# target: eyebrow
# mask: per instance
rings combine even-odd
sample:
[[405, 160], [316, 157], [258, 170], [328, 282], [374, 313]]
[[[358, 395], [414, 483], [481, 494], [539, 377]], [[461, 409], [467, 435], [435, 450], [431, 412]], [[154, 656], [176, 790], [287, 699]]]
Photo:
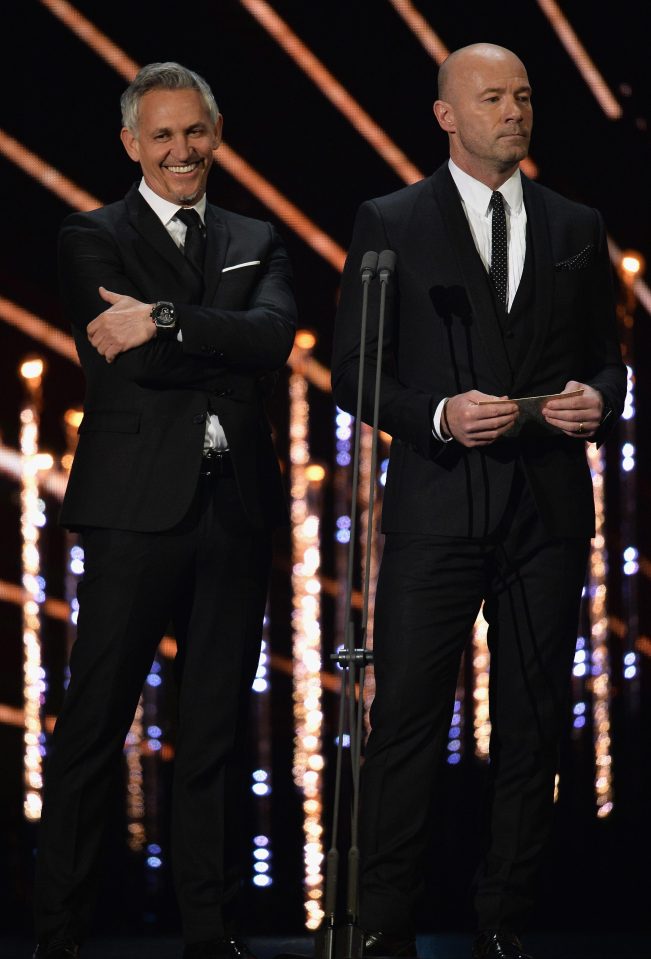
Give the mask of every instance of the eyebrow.
[[[484, 95], [488, 93], [502, 93], [506, 90], [505, 86], [494, 86], [485, 88], [481, 91], [480, 95]], [[520, 87], [516, 88], [515, 93], [522, 93], [524, 92], [531, 93], [532, 91], [531, 87], [527, 84], [522, 84]]]

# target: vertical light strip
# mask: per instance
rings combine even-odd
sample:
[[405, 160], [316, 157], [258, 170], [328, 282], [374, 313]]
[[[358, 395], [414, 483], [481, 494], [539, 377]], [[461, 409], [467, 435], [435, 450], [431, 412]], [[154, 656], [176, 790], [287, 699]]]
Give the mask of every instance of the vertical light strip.
[[240, 0], [241, 4], [285, 51], [302, 71], [306, 74], [323, 94], [346, 118], [354, 128], [398, 175], [404, 182], [410, 184], [422, 179], [423, 175], [381, 128], [357, 102], [314, 54], [265, 0]]
[[270, 798], [272, 790], [271, 694], [270, 659], [270, 628], [269, 611], [268, 606], [264, 616], [261, 648], [256, 675], [252, 685], [257, 733], [256, 740], [256, 768], [253, 773], [252, 791], [257, 798], [257, 811], [258, 833], [254, 838], [252, 883], [261, 889], [273, 885], [271, 835], [271, 817]]
[[489, 751], [491, 728], [489, 712], [489, 682], [490, 658], [487, 639], [488, 625], [481, 611], [474, 626], [472, 646], [474, 686], [473, 694], [474, 716], [475, 753], [481, 760], [487, 760], [489, 756]]
[[126, 761], [127, 777], [126, 804], [127, 826], [127, 845], [134, 852], [139, 852], [143, 850], [146, 843], [144, 785], [142, 759], [143, 739], [143, 719], [144, 713], [142, 695], [139, 700], [131, 726], [125, 742], [124, 751]]
[[46, 524], [45, 505], [40, 498], [38, 470], [52, 465], [51, 457], [45, 458], [39, 454], [39, 431], [42, 379], [44, 364], [40, 358], [23, 361], [20, 372], [24, 382], [26, 397], [20, 416], [21, 486], [22, 582], [26, 597], [23, 602], [23, 688], [24, 710], [24, 815], [27, 820], [36, 821], [40, 819], [42, 806], [43, 760], [45, 753], [45, 739], [42, 717], [46, 688], [45, 673], [42, 665], [40, 608], [45, 599], [45, 583], [41, 575], [39, 543], [40, 529]]
[[606, 578], [607, 572], [607, 556], [605, 540], [605, 512], [604, 457], [602, 449], [597, 449], [596, 444], [590, 444], [587, 449], [592, 478], [596, 513], [595, 530], [589, 568], [589, 591], [591, 606], [591, 646], [592, 700], [595, 760], [595, 788], [597, 815], [601, 818], [607, 817], [613, 809], [613, 778], [611, 748], [610, 704], [611, 686], [608, 641], [607, 592]]
[[[371, 484], [376, 482], [376, 478], [371, 476], [372, 442], [373, 430], [368, 424], [362, 422], [360, 439], [359, 480], [357, 495], [359, 507], [359, 533], [361, 580], [363, 583], [367, 559], [367, 546], [368, 526], [376, 524], [378, 505], [378, 496], [374, 497], [374, 516], [369, 515], [369, 495]], [[373, 650], [374, 611], [379, 563], [377, 536], [371, 538], [371, 553], [369, 567], [368, 598], [368, 607], [366, 625], [365, 645], [368, 650]], [[368, 732], [369, 710], [375, 695], [375, 681], [373, 668], [369, 667], [365, 669], [364, 684], [364, 726]]]
[[[320, 557], [320, 528], [319, 493], [324, 474], [324, 468], [310, 464], [308, 383], [304, 375], [294, 372], [289, 379], [289, 426], [290, 448], [293, 607], [292, 616], [295, 742], [293, 771], [294, 781], [303, 792], [306, 929], [316, 930], [323, 919], [323, 902], [322, 781], [323, 757], [321, 752], [323, 719], [321, 698]], [[298, 331], [295, 345], [309, 353], [315, 342], [314, 336], [306, 331]]]
[[566, 17], [555, 0], [537, 0], [538, 4], [550, 23], [562, 44], [574, 62], [579, 72], [607, 117], [612, 120], [618, 120], [622, 115], [622, 108], [610, 90], [603, 77], [598, 70]]

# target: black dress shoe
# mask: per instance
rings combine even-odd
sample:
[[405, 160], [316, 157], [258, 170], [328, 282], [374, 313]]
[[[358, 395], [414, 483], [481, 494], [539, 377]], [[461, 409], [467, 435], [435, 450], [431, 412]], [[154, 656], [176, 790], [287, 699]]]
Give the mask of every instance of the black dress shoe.
[[256, 959], [245, 944], [239, 939], [231, 938], [218, 938], [186, 945], [183, 954], [183, 959]]
[[523, 947], [518, 937], [512, 932], [500, 930], [481, 933], [474, 941], [472, 955], [473, 959], [532, 959], [532, 957], [524, 952]]
[[379, 931], [364, 931], [363, 952], [363, 957], [401, 957], [417, 957], [416, 938], [405, 935], [386, 933]]
[[33, 959], [78, 959], [80, 952], [80, 947], [74, 940], [68, 939], [63, 940], [52, 940], [46, 944], [38, 944], [33, 955]]

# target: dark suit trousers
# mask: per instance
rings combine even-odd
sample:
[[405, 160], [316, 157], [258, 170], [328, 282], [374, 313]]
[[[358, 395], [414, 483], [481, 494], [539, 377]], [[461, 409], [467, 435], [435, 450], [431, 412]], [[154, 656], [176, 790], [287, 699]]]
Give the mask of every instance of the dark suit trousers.
[[237, 809], [237, 770], [251, 684], [257, 667], [270, 561], [270, 534], [249, 527], [232, 477], [200, 476], [197, 493], [185, 520], [168, 532], [144, 533], [94, 528], [84, 531], [85, 572], [79, 588], [78, 636], [71, 655], [71, 677], [46, 767], [44, 811], [37, 860], [35, 919], [39, 941], [66, 935], [82, 940], [91, 916], [107, 802], [119, 768], [123, 745], [156, 648], [170, 621], [174, 624], [179, 650], [175, 664], [179, 691], [179, 727], [176, 748], [172, 821], [172, 862], [186, 941], [198, 941], [224, 935], [222, 908], [233, 892], [224, 865], [225, 838], [237, 831], [234, 822], [224, 822], [225, 809]]
[[579, 605], [590, 542], [583, 539], [550, 539], [544, 531], [523, 475], [518, 469], [507, 512], [497, 534], [484, 541], [395, 533], [387, 533], [377, 592], [374, 643], [376, 694], [371, 711], [371, 729], [362, 776], [362, 848], [361, 923], [364, 928], [400, 932], [413, 930], [415, 904], [421, 895], [424, 860], [431, 824], [431, 804], [450, 723], [461, 654], [483, 600], [485, 616], [489, 624], [491, 740], [490, 753], [490, 796], [485, 854], [478, 875], [475, 902], [480, 929], [520, 929], [529, 910], [542, 850], [550, 832], [559, 734], [566, 719], [570, 672], [576, 640]]

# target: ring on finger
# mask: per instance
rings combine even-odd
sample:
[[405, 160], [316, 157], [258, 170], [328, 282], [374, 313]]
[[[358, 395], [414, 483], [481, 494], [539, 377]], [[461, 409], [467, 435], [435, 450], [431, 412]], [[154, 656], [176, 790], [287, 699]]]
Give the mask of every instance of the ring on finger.
[[583, 422], [580, 422], [578, 426], [577, 432], [578, 434], [582, 434], [584, 431], [584, 426]]

